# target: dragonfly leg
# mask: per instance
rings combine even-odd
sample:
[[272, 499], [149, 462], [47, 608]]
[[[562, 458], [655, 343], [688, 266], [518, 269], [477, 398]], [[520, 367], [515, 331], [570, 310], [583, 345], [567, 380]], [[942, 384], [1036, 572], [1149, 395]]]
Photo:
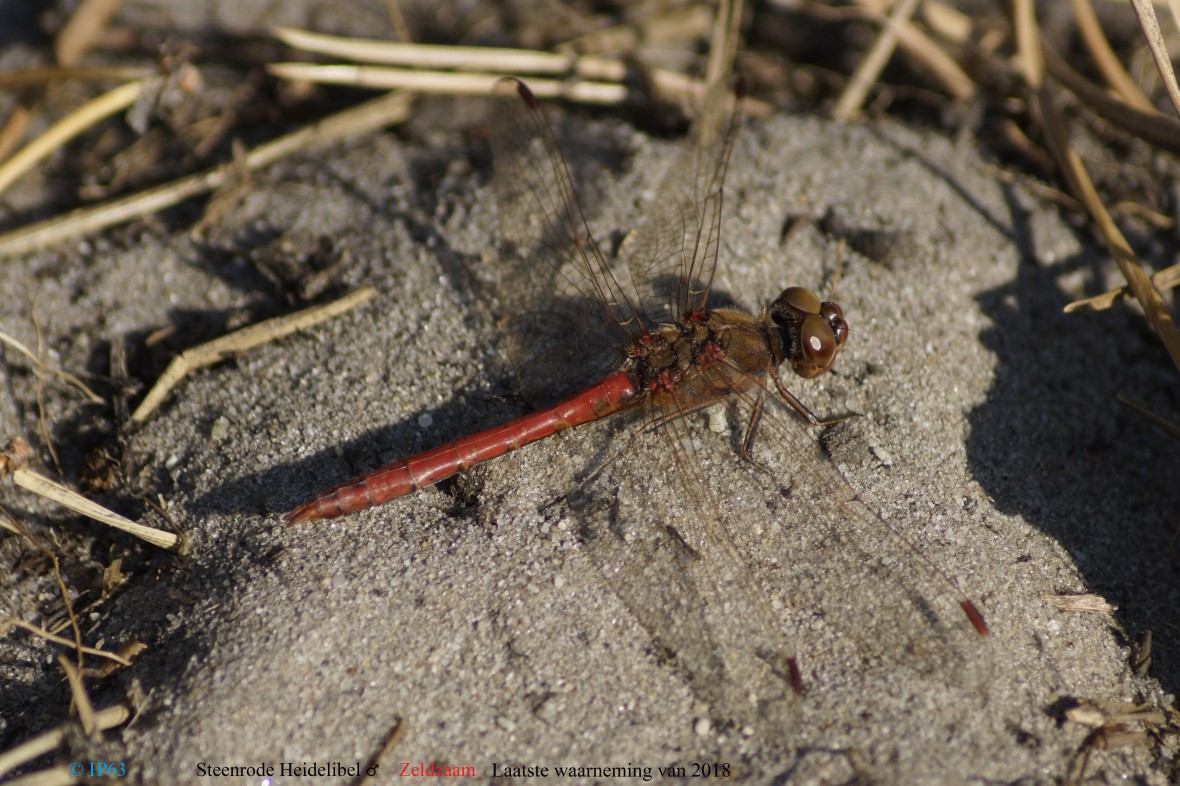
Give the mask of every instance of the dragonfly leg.
[[769, 473], [769, 469], [763, 464], [755, 459], [753, 455], [753, 448], [764, 407], [766, 392], [764, 388], [759, 387], [759, 392], [751, 408], [750, 416], [743, 439], [739, 445], [738, 450], [740, 457], [758, 470]]
[[851, 413], [822, 421], [814, 415], [809, 408], [790, 392], [782, 382], [778, 374], [774, 372], [772, 376], [778, 393], [794, 410], [801, 417], [811, 425], [821, 427], [829, 426], [857, 417], [860, 413]]

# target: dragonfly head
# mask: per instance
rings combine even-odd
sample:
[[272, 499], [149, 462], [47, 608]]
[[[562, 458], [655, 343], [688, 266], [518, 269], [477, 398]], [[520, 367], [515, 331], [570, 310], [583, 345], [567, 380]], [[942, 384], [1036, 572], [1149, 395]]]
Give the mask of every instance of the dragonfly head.
[[786, 289], [774, 300], [768, 310], [768, 315], [773, 324], [772, 329], [778, 333], [777, 342], [781, 348], [778, 359], [779, 363], [789, 360], [795, 373], [803, 378], [811, 378], [828, 371], [847, 338], [849, 329], [839, 305], [831, 301], [821, 302], [814, 293], [801, 287], [794, 286]]

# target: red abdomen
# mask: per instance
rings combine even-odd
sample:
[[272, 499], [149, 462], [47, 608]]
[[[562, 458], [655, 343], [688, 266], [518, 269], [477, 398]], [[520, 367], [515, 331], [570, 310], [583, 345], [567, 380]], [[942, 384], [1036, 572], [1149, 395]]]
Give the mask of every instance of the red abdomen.
[[285, 519], [290, 524], [319, 519], [333, 518], [378, 505], [451, 476], [462, 470], [574, 426], [594, 421], [615, 413], [634, 403], [638, 394], [634, 381], [627, 372], [620, 371], [606, 377], [588, 389], [554, 406], [482, 432], [464, 437], [374, 470], [330, 489], [286, 514]]

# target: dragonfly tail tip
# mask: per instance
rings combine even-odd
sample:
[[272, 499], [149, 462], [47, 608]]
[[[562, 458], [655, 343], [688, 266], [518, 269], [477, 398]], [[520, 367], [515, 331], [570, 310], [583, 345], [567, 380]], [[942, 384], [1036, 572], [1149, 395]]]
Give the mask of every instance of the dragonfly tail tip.
[[960, 601], [960, 606], [975, 629], [981, 636], [987, 636], [989, 632], [987, 625], [982, 615], [971, 601], [965, 599]]

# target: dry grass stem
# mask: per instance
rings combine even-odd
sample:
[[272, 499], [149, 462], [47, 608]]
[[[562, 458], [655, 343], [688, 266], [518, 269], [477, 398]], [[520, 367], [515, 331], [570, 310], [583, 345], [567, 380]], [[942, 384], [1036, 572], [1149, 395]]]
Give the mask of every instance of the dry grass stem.
[[398, 40], [405, 42], [412, 42], [412, 36], [410, 32], [404, 16], [401, 11], [398, 0], [385, 0], [384, 4], [392, 26], [394, 33]]
[[919, 13], [922, 20], [934, 33], [943, 38], [958, 44], [963, 44], [969, 41], [973, 33], [974, 23], [971, 17], [956, 9], [936, 0], [928, 0], [921, 5]]
[[104, 403], [103, 399], [93, 392], [76, 376], [64, 371], [54, 368], [44, 361], [17, 339], [0, 330], [0, 343], [7, 345], [29, 359], [38, 375], [49, 374], [58, 377], [82, 392], [91, 403], [100, 404]]
[[[1167, 231], [1173, 229], [1177, 224], [1176, 218], [1166, 213], [1151, 209], [1145, 204], [1131, 200], [1123, 200], [1110, 205], [1110, 212], [1117, 217], [1128, 216], [1135, 217], [1149, 225], [1154, 229]], [[1158, 285], [1158, 281], [1153, 274], [1152, 281]]]
[[1033, 93], [1033, 105], [1045, 134], [1046, 142], [1063, 176], [1073, 193], [1087, 209], [1102, 235], [1111, 254], [1144, 312], [1176, 365], [1180, 369], [1180, 334], [1158, 291], [1154, 287], [1129, 245], [1103, 204], [1079, 156], [1069, 145], [1069, 137], [1063, 120], [1054, 103], [1052, 93], [1044, 81], [1045, 62], [1040, 43], [1040, 35], [1031, 0], [1015, 0], [1013, 10], [1013, 17], [1020, 56], [1020, 66]]
[[1159, 73], [1177, 114], [1180, 115], [1180, 90], [1172, 66], [1171, 59], [1161, 33], [1151, 0], [1131, 0], [1131, 4], [1137, 16]]
[[58, 655], [57, 660], [65, 674], [69, 685], [74, 708], [78, 714], [83, 731], [88, 737], [92, 737], [97, 731], [96, 716], [88, 695], [85, 690], [81, 669], [75, 666], [63, 655]]
[[[275, 63], [267, 66], [267, 71], [274, 76], [291, 80], [327, 84], [339, 84], [372, 89], [404, 89], [416, 92], [455, 95], [491, 95], [495, 84], [504, 76], [499, 73], [458, 73], [347, 65], [312, 65], [297, 63]], [[599, 105], [620, 105], [628, 98], [628, 91], [623, 85], [602, 82], [535, 79], [528, 82], [537, 98], [560, 98], [579, 103]]]
[[1125, 103], [1142, 112], [1156, 113], [1154, 106], [1124, 68], [1111, 48], [1094, 12], [1090, 0], [1070, 0], [1080, 34], [1098, 69], [1108, 84], [1117, 91]]
[[1180, 155], [1180, 120], [1163, 115], [1153, 108], [1143, 111], [1111, 95], [1106, 91], [1088, 81], [1050, 48], [1042, 47], [1042, 53], [1047, 71], [1055, 80], [1072, 92], [1094, 112], [1123, 131], [1142, 139], [1155, 147]]
[[143, 92], [147, 80], [122, 85], [90, 101], [64, 117], [27, 145], [0, 167], [0, 193], [5, 192], [12, 183], [61, 146], [105, 118], [130, 106]]
[[118, 4], [118, 0], [88, 0], [77, 6], [72, 17], [60, 31], [55, 46], [57, 66], [9, 73], [0, 75], [0, 86], [25, 88], [0, 131], [0, 161], [6, 160], [23, 135], [33, 115], [33, 108], [43, 95], [42, 88], [52, 81], [71, 78], [122, 82], [149, 78], [157, 73], [153, 69], [135, 68], [73, 68], [100, 33]]
[[77, 62], [101, 33], [109, 20], [121, 5], [121, 0], [84, 0], [77, 7], [59, 33], [54, 45], [56, 61], [62, 65], [72, 65]]
[[[106, 0], [89, 0], [77, 6], [73, 16], [61, 30], [55, 47], [57, 65], [63, 69], [69, 69], [80, 59], [105, 24], [109, 15], [99, 7], [112, 4]], [[0, 161], [6, 160], [23, 135], [33, 115], [33, 107], [39, 100], [42, 94], [40, 86], [26, 88], [11, 111], [0, 132]], [[106, 77], [112, 81], [147, 78], [155, 73], [150, 70], [145, 74], [113, 75]], [[100, 69], [78, 69], [82, 71], [104, 70]]]
[[50, 84], [64, 81], [107, 82], [126, 82], [147, 79], [158, 75], [157, 69], [139, 66], [122, 66], [100, 67], [91, 66], [73, 67], [64, 67], [58, 66], [24, 69], [0, 73], [0, 89], [14, 89], [32, 87], [42, 87]]
[[1103, 596], [1092, 594], [1042, 594], [1041, 598], [1059, 610], [1065, 612], [1096, 614], [1113, 614], [1118, 608], [1111, 604]]
[[[76, 644], [72, 640], [53, 634], [37, 626], [22, 620], [12, 618], [0, 621], [0, 634], [10, 627], [19, 628], [42, 638], [52, 643], [67, 647], [74, 648]], [[80, 649], [84, 654], [104, 658], [124, 666], [131, 666], [130, 660], [115, 653], [99, 649], [84, 646]], [[0, 769], [0, 775], [4, 771]]]
[[173, 359], [163, 374], [131, 416], [131, 423], [141, 423], [156, 410], [175, 386], [190, 372], [219, 362], [231, 354], [249, 350], [320, 323], [354, 308], [376, 296], [376, 290], [368, 286], [336, 301], [258, 323], [185, 351]]
[[1141, 404], [1130, 399], [1120, 393], [1116, 397], [1119, 402], [1163, 431], [1175, 440], [1180, 441], [1180, 426], [1153, 412]]
[[[24, 103], [20, 103], [13, 108], [0, 130], [0, 163], [8, 158], [10, 151], [14, 149], [22, 137], [32, 116], [30, 108]], [[24, 91], [27, 95], [30, 91]]]
[[710, 89], [721, 86], [729, 82], [734, 71], [734, 66], [740, 40], [740, 30], [743, 4], [741, 0], [722, 0], [713, 22], [705, 80]]
[[[0, 754], [0, 777], [22, 765], [34, 760], [56, 749], [64, 741], [69, 724], [64, 724], [56, 729], [43, 733]], [[131, 717], [130, 709], [122, 705], [116, 705], [96, 712], [94, 717], [96, 730], [103, 731], [121, 725]], [[10, 785], [17, 781], [9, 781]]]
[[7, 514], [0, 510], [0, 529], [8, 532], [14, 535], [27, 537], [27, 533], [26, 533], [20, 529], [14, 520], [10, 518]]
[[71, 774], [67, 766], [63, 765], [32, 773], [6, 782], [4, 786], [71, 786], [79, 781]]
[[[101, 205], [80, 209], [0, 235], [0, 257], [27, 253], [55, 243], [90, 234], [120, 223], [157, 212], [192, 197], [220, 187], [236, 170], [231, 163]], [[324, 144], [364, 134], [381, 127], [402, 122], [408, 117], [411, 97], [405, 94], [386, 95], [336, 114], [258, 147], [246, 156], [246, 163], [252, 169], [257, 169], [295, 152], [317, 144]]]
[[81, 649], [83, 645], [83, 636], [74, 611], [65, 582], [60, 572], [60, 562], [56, 554], [51, 552], [49, 555], [52, 561], [55, 579], [62, 597], [63, 603], [68, 619], [68, 623], [74, 634], [74, 645], [78, 660], [78, 669], [83, 668], [84, 654]]
[[[1129, 288], [1125, 286], [1104, 293], [1072, 302], [1065, 307], [1065, 313], [1070, 313], [1088, 311], [1098, 311], [1108, 309], [1116, 302], [1131, 296]], [[1180, 265], [1175, 265], [1156, 273], [1151, 277], [1151, 281], [1154, 286], [1161, 290], [1173, 288], [1180, 284]]]
[[1015, 33], [1019, 67], [1028, 86], [1034, 90], [1039, 89], [1043, 83], [1044, 69], [1042, 50], [1039, 44], [1039, 30], [1035, 16], [1035, 10], [1032, 0], [1013, 0], [1012, 16]]
[[[453, 95], [489, 95], [495, 83], [506, 75], [554, 73], [576, 77], [556, 80], [530, 79], [528, 84], [537, 98], [565, 100], [593, 105], [618, 105], [630, 97], [626, 85], [619, 83], [629, 75], [625, 65], [616, 60], [526, 50], [473, 47], [425, 46], [324, 36], [290, 28], [279, 28], [276, 34], [288, 44], [309, 51], [343, 56], [359, 61], [393, 65], [404, 64], [406, 68], [375, 68], [366, 66], [277, 63], [268, 65], [269, 73], [287, 79], [378, 89], [400, 88], [417, 92]], [[648, 73], [652, 84], [667, 97], [688, 101], [701, 101], [706, 91], [705, 82], [657, 67]], [[747, 98], [743, 103], [744, 112], [753, 116], [768, 116], [774, 109], [764, 102]], [[420, 70], [425, 65], [461, 69], [484, 68], [483, 73]]]
[[597, 52], [632, 53], [649, 44], [659, 47], [666, 47], [672, 44], [692, 46], [709, 34], [713, 25], [715, 16], [710, 7], [704, 4], [694, 4], [681, 7], [664, 7], [654, 15], [599, 29], [577, 36], [557, 45], [556, 49], [560, 52], [579, 53], [584, 55]]
[[862, 106], [870, 88], [875, 83], [896, 47], [901, 24], [911, 18], [920, 0], [901, 0], [894, 8], [870, 49], [852, 75], [832, 110], [832, 118], [842, 122], [848, 121]]
[[13, 473], [13, 480], [15, 484], [33, 493], [46, 498], [80, 514], [99, 522], [126, 532], [159, 547], [176, 550], [180, 537], [172, 533], [138, 524], [97, 504], [66, 487], [40, 474], [28, 469], [19, 469]]
[[366, 786], [374, 779], [367, 774], [378, 767], [383, 758], [396, 746], [405, 732], [406, 724], [404, 718], [398, 718], [386, 738], [382, 746], [369, 760], [361, 778], [356, 782], [356, 786]]
[[1102, 234], [1133, 295], [1139, 303], [1172, 358], [1174, 364], [1180, 369], [1180, 333], [1157, 291], [1099, 197], [1095, 188], [1077, 153], [1068, 147], [1067, 132], [1046, 88], [1042, 87], [1038, 92], [1037, 100], [1050, 145], [1072, 189], [1086, 207]]
[[281, 27], [273, 31], [276, 37], [295, 49], [364, 63], [399, 66], [416, 69], [454, 69], [466, 71], [492, 71], [504, 74], [556, 74], [593, 80], [620, 82], [627, 76], [627, 65], [617, 60], [599, 57], [567, 55], [534, 50], [411, 44], [324, 35], [294, 28]]
[[1156, 725], [1160, 725], [1166, 722], [1165, 714], [1147, 704], [1120, 702], [1080, 700], [1077, 705], [1066, 710], [1064, 714], [1065, 720], [1093, 728], [1097, 728], [1113, 722], [1124, 723], [1141, 722]]
[[31, 452], [29, 445], [22, 439], [16, 436], [0, 452], [0, 477], [11, 473], [15, 484], [77, 512], [113, 527], [126, 531], [158, 546], [171, 549], [175, 547], [179, 539], [176, 535], [137, 524], [102, 507], [71, 490], [25, 467]]
[[[886, 15], [891, 6], [877, 0], [856, 0], [864, 18], [885, 28], [893, 24], [897, 37], [897, 45], [911, 57], [927, 69], [930, 77], [941, 83], [955, 101], [968, 101], [974, 98], [977, 92], [976, 83], [945, 50], [907, 17], [898, 19], [894, 22]], [[965, 35], [967, 41], [971, 34], [971, 20], [960, 15], [957, 24], [953, 21], [950, 9], [943, 8], [942, 12], [935, 12], [937, 21], [945, 27], [952, 41], [959, 35]], [[897, 16], [899, 8], [893, 7], [893, 17]], [[922, 9], [927, 8], [931, 3], [924, 3]], [[966, 30], [961, 29], [965, 22]]]
[[[653, 69], [650, 73], [652, 83], [662, 95], [692, 104], [700, 107], [707, 91], [706, 83], [683, 74], [663, 69]], [[776, 111], [770, 104], [747, 96], [742, 101], [743, 114], [754, 117], [768, 117]], [[735, 98], [731, 90], [724, 93], [726, 111], [733, 111]]]

